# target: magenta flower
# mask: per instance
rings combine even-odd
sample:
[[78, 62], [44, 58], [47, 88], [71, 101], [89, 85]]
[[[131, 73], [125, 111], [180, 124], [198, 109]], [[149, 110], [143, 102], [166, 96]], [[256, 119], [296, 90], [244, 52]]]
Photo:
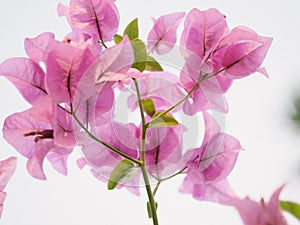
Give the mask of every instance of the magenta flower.
[[181, 39], [181, 53], [185, 59], [185, 63], [182, 71], [180, 77], [181, 84], [188, 93], [196, 83], [204, 76], [209, 77], [202, 81], [190, 97], [189, 101], [185, 102], [183, 107], [185, 114], [192, 115], [197, 112], [212, 109], [227, 113], [227, 104], [225, 99], [222, 95], [229, 89], [234, 79], [247, 76], [255, 72], [259, 72], [267, 75], [266, 69], [260, 67], [272, 42], [272, 38], [263, 37], [259, 36], [253, 31], [247, 28], [241, 27], [234, 28], [232, 31], [229, 31], [224, 15], [215, 9], [211, 9], [204, 11], [193, 9], [187, 16], [185, 21], [184, 30]]
[[118, 28], [119, 22], [119, 14], [113, 0], [71, 0], [70, 7], [64, 7], [61, 5], [59, 6], [58, 11], [60, 16], [65, 15], [68, 19], [70, 23], [72, 28], [90, 35], [97, 38], [97, 40], [110, 41], [116, 33]]
[[239, 141], [230, 135], [220, 132], [220, 128], [214, 119], [208, 113], [204, 112], [205, 132], [202, 147], [190, 150], [183, 157], [187, 162], [186, 176], [180, 189], [181, 192], [191, 194], [195, 198], [199, 200], [205, 200], [217, 202], [223, 204], [228, 204], [231, 198], [235, 195], [226, 178], [232, 170], [235, 164], [238, 155], [241, 149]]
[[30, 104], [34, 104], [47, 95], [46, 87], [45, 82], [45, 74], [41, 67], [37, 63], [30, 59], [24, 58], [12, 58], [6, 60], [0, 64], [0, 75], [5, 77], [13, 83], [25, 100], [29, 102]]
[[174, 13], [165, 15], [158, 18], [157, 20], [153, 19], [154, 23], [153, 27], [150, 31], [147, 38], [148, 42], [148, 47], [147, 45], [148, 50], [153, 51], [154, 51], [158, 54], [165, 54], [169, 52], [174, 46], [176, 42], [177, 38], [176, 32], [179, 25], [185, 14], [186, 13], [180, 12], [176, 13]]
[[175, 173], [178, 169], [180, 165], [180, 161], [182, 156], [182, 139], [183, 127], [180, 125], [172, 127], [167, 127], [153, 128], [155, 127], [149, 129], [147, 138], [148, 142], [146, 146], [146, 161], [147, 169], [150, 174], [158, 179], [163, 179], [163, 178]]
[[70, 115], [52, 103], [51, 99], [47, 98], [43, 98], [40, 102], [24, 112], [16, 113], [6, 118], [3, 129], [3, 134], [6, 141], [12, 145], [19, 153], [28, 158], [27, 167], [29, 173], [34, 177], [42, 180], [46, 179], [43, 169], [43, 161], [46, 156], [54, 168], [61, 173], [67, 175], [67, 170], [66, 161], [68, 156], [71, 152], [75, 144], [75, 140], [73, 136], [73, 132], [72, 128]]
[[[149, 128], [147, 133], [146, 154], [146, 164], [148, 172], [158, 178], [163, 178], [173, 173], [177, 169], [180, 162], [182, 152], [181, 139], [181, 126], [176, 127]], [[120, 150], [133, 158], [139, 159], [140, 155], [139, 154], [141, 129], [133, 124], [123, 124], [116, 122], [111, 122], [94, 128], [94, 135], [101, 140]], [[79, 162], [80, 167], [82, 167], [86, 164], [90, 165], [92, 173], [100, 180], [104, 182], [107, 182], [111, 172], [122, 159], [123, 158], [112, 152], [101, 144], [93, 141], [89, 141], [88, 137], [82, 137], [82, 151], [84, 155], [84, 159], [80, 159]], [[135, 194], [139, 194], [139, 183], [140, 171], [133, 178], [118, 186], [120, 188], [125, 187], [133, 193]]]
[[17, 161], [16, 157], [11, 157], [7, 159], [0, 161], [0, 219], [2, 214], [3, 208], [3, 204], [6, 197], [6, 193], [3, 191], [11, 178], [11, 177], [15, 171], [16, 167]]
[[[123, 158], [116, 154], [97, 142], [93, 141], [88, 137], [84, 138], [82, 135], [81, 140], [82, 150], [84, 158], [79, 161], [82, 167], [87, 164], [88, 164], [93, 175], [98, 179], [106, 183], [107, 183], [110, 175], [112, 171], [116, 166]], [[135, 134], [137, 129], [135, 125], [131, 124], [127, 125], [115, 122], [111, 122], [94, 128], [95, 136], [101, 140], [120, 150], [130, 156], [134, 158], [138, 158], [139, 141]], [[118, 188], [125, 187], [134, 194], [139, 195], [139, 174], [136, 174], [133, 178], [118, 186]]]
[[24, 41], [24, 46], [27, 54], [30, 58], [31, 59], [37, 63], [41, 62], [39, 61], [45, 62], [45, 56], [46, 50], [50, 43], [54, 42], [55, 41], [53, 33], [45, 32], [47, 33], [43, 33], [34, 38], [26, 38]]
[[[228, 111], [228, 107], [226, 99], [224, 93], [231, 84], [231, 81], [225, 80], [221, 80], [217, 77], [212, 77], [208, 79], [201, 82], [195, 89], [188, 100], [184, 102], [183, 107], [183, 111], [188, 115], [193, 115], [200, 111], [204, 111], [212, 109], [215, 110], [226, 113]], [[188, 62], [184, 68], [181, 72], [180, 77], [180, 83], [187, 92], [191, 90], [196, 83], [196, 80], [192, 79], [192, 75], [195, 74], [194, 70], [198, 67], [188, 67]], [[199, 74], [198, 79], [199, 81]]]
[[189, 57], [190, 55], [194, 55], [198, 56], [202, 60], [208, 57], [211, 53], [216, 47], [221, 39], [228, 31], [227, 22], [226, 24], [225, 16], [216, 9], [212, 8], [204, 11], [201, 11], [197, 9], [194, 9], [189, 12], [185, 20], [183, 32], [181, 38], [181, 42], [182, 52], [184, 57]]
[[[228, 31], [228, 27], [226, 21], [225, 16], [216, 9], [212, 8], [204, 11], [194, 9], [190, 11], [185, 20], [184, 29], [181, 38], [181, 52], [185, 60], [185, 64], [181, 72], [180, 78], [181, 84], [187, 92], [191, 90], [194, 85], [198, 82], [201, 76], [212, 74], [213, 71], [211, 55], [214, 50], [217, 46], [219, 42]], [[197, 112], [212, 109], [224, 112], [228, 111], [226, 99], [223, 95], [228, 89], [233, 81], [219, 76], [217, 76], [201, 82], [201, 83], [192, 94], [189, 100], [184, 103], [183, 109], [186, 114], [191, 115], [195, 114]]]
[[284, 186], [281, 186], [275, 191], [271, 197], [269, 202], [265, 202], [262, 198], [260, 202], [253, 201], [249, 198], [241, 199], [232, 199], [232, 204], [238, 211], [245, 225], [268, 225], [266, 224], [275, 225], [288, 225], [288, 224], [284, 217], [279, 205], [279, 201], [278, 197]]
[[[90, 108], [94, 105], [97, 108], [91, 108], [98, 116], [97, 117], [101, 116], [101, 112], [104, 113], [113, 107], [114, 103], [114, 96], [113, 89], [120, 84], [131, 82], [131, 78], [137, 78], [143, 76], [138, 70], [131, 68], [131, 67], [134, 62], [134, 56], [132, 47], [127, 36], [125, 36], [122, 41], [117, 45], [104, 50], [85, 71], [76, 88], [75, 98], [77, 102], [82, 104], [82, 102], [89, 101]], [[84, 105], [80, 107], [83, 109], [83, 113], [84, 115], [86, 110]], [[94, 117], [92, 114], [90, 118]]]
[[74, 96], [77, 89], [77, 86], [80, 80], [87, 69], [91, 64], [94, 61], [95, 57], [89, 49], [90, 48], [81, 48], [73, 46], [68, 43], [54, 41], [47, 49], [46, 65], [47, 71], [46, 81], [47, 85], [47, 89], [51, 95], [55, 103], [60, 103], [64, 102], [69, 104], [73, 102]]
[[269, 49], [272, 42], [272, 38], [260, 36], [250, 29], [245, 27], [236, 27], [226, 36], [221, 40], [217, 48], [216, 48], [213, 56], [215, 71], [224, 70], [225, 76], [231, 79], [235, 79], [244, 77], [249, 75], [255, 72], [260, 72], [267, 76], [268, 76], [265, 70], [260, 67]]
[[[83, 124], [88, 124], [92, 127], [105, 124], [106, 123], [111, 122], [114, 114], [113, 112], [115, 101], [115, 97], [113, 89], [113, 85], [109, 83], [104, 83], [106, 84], [97, 85], [99, 86], [96, 94], [87, 99], [83, 102], [79, 103], [79, 107], [77, 104], [78, 110], [77, 108], [76, 116], [79, 117]], [[82, 97], [79, 94], [78, 98]]]
[[127, 80], [136, 77], [136, 78], [141, 76], [141, 73], [135, 69], [131, 68], [131, 67], [134, 62], [134, 54], [133, 49], [127, 36], [125, 36], [121, 42], [117, 45], [107, 49], [103, 52], [100, 56], [93, 64], [86, 73], [85, 76], [88, 76], [88, 73], [93, 74], [96, 84], [106, 82], [126, 81]]

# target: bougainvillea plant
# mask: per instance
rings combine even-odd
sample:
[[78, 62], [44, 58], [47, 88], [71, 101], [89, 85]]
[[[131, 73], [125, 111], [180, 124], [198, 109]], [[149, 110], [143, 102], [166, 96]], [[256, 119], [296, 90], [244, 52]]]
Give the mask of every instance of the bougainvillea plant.
[[[237, 196], [227, 179], [235, 164], [242, 147], [236, 138], [224, 132], [212, 114], [215, 110], [226, 114], [228, 107], [224, 94], [228, 91], [235, 79], [239, 79], [258, 72], [268, 77], [267, 72], [261, 65], [272, 42], [272, 38], [261, 36], [247, 27], [228, 28], [225, 16], [216, 9], [201, 10], [193, 8], [189, 13], [180, 12], [164, 15], [156, 19], [146, 41], [139, 39], [138, 18], [131, 21], [123, 32], [118, 32], [119, 18], [118, 10], [113, 0], [71, 0], [69, 6], [58, 4], [58, 14], [67, 18], [72, 30], [63, 40], [56, 40], [54, 33], [43, 33], [34, 38], [25, 38], [25, 49], [28, 57], [10, 58], [0, 64], [0, 74], [12, 82], [31, 107], [25, 111], [12, 114], [5, 119], [3, 130], [3, 136], [20, 154], [27, 158], [27, 170], [35, 179], [46, 180], [46, 175], [43, 166], [44, 160], [48, 160], [57, 172], [67, 175], [67, 159], [77, 146], [84, 155], [78, 161], [78, 167], [88, 166], [92, 174], [107, 185], [107, 189], [125, 188], [137, 196], [144, 186], [148, 196], [147, 211], [154, 225], [159, 225], [155, 195], [161, 183], [179, 175], [184, 176], [180, 192], [192, 195], [196, 200], [204, 200], [235, 207], [246, 225], [282, 225], [287, 224], [281, 210], [278, 198], [283, 186], [276, 190], [268, 203], [263, 200], [259, 202]], [[181, 121], [179, 112], [189, 116], [199, 115], [203, 120], [204, 134], [202, 144], [186, 150], [183, 141], [183, 133], [189, 131]], [[0, 214], [6, 193], [2, 192], [16, 167], [16, 158], [10, 158], [0, 162]], [[126, 123], [117, 120], [115, 109], [118, 93], [129, 92], [126, 110], [130, 113], [140, 116]], [[184, 62], [178, 74], [165, 70], [166, 63], [161, 62], [155, 57], [172, 53], [177, 50]], [[282, 207], [288, 210], [291, 206], [298, 207], [287, 202], [281, 202]], [[178, 41], [177, 28], [183, 22], [183, 30]]]

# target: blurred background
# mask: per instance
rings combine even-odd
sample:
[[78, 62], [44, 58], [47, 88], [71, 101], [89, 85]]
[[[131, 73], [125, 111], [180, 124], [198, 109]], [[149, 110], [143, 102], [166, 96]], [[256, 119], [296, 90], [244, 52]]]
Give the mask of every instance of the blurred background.
[[[232, 88], [226, 95], [230, 110], [226, 118], [226, 132], [238, 138], [245, 150], [240, 155], [235, 168], [229, 178], [233, 187], [240, 196], [248, 195], [255, 200], [266, 199], [282, 184], [287, 184], [280, 197], [283, 200], [290, 200], [300, 203], [300, 97], [300, 41], [300, 2], [296, 0], [275, 1], [267, 0], [238, 1], [234, 0], [163, 0], [140, 1], [134, 0], [116, 0], [121, 19], [120, 30], [123, 30], [127, 23], [138, 16], [139, 20], [141, 37], [146, 38], [152, 24], [151, 17], [156, 18], [164, 14], [179, 11], [187, 12], [195, 7], [204, 10], [214, 6], [227, 16], [227, 22], [231, 28], [242, 25], [252, 28], [261, 35], [274, 37], [274, 42], [264, 63], [270, 75], [269, 79], [257, 74], [235, 82]], [[45, 169], [48, 181], [34, 180], [26, 171], [26, 160], [0, 137], [0, 159], [18, 155], [18, 166], [15, 174], [6, 189], [8, 194], [5, 204], [1, 224], [6, 225], [61, 225], [65, 224], [80, 225], [152, 224], [147, 220], [146, 199], [143, 189], [140, 197], [136, 197], [124, 190], [106, 191], [106, 185], [97, 180], [86, 170], [82, 171], [78, 169], [75, 163], [80, 154], [77, 150], [69, 158], [69, 175], [65, 177], [57, 173], [45, 161]], [[0, 13], [0, 62], [10, 57], [25, 56], [23, 41], [25, 37], [33, 37], [45, 31], [54, 32], [60, 41], [70, 30], [66, 20], [57, 16], [56, 9], [58, 2], [68, 4], [68, 0], [12, 0], [1, 2]], [[157, 194], [159, 205], [158, 211], [161, 224], [218, 225], [242, 225], [241, 220], [234, 209], [205, 202], [200, 202], [177, 192], [183, 177], [179, 177], [163, 184]], [[13, 86], [5, 78], [0, 78], [0, 124], [1, 128], [6, 116], [29, 107], [22, 99]], [[286, 214], [290, 225], [300, 224], [297, 220]]]

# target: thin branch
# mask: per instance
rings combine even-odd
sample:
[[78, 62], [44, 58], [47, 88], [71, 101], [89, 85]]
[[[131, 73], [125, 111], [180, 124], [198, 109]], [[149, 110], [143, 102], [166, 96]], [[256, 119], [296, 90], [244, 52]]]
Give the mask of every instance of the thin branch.
[[113, 152], [135, 163], [141, 166], [142, 164], [143, 166], [143, 162], [140, 161], [126, 154], [110, 145], [100, 140], [95, 136], [84, 126], [76, 115], [77, 114], [73, 113], [73, 117], [75, 120], [84, 131], [88, 134], [90, 138], [106, 147]]

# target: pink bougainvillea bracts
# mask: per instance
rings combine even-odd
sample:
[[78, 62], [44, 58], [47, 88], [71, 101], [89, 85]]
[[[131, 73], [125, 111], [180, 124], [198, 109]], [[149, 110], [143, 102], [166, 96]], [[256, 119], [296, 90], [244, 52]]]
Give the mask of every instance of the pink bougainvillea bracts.
[[237, 159], [238, 154], [242, 148], [238, 140], [230, 135], [220, 132], [219, 124], [208, 114], [204, 112], [205, 130], [204, 138], [200, 148], [192, 149], [185, 154], [184, 158], [188, 160], [186, 170], [187, 175], [181, 187], [181, 191], [185, 193], [190, 193], [195, 198], [201, 200], [207, 200], [219, 202], [225, 204], [235, 195], [226, 179], [233, 168]]
[[276, 225], [289, 225], [284, 217], [279, 204], [279, 196], [284, 186], [281, 186], [275, 191], [268, 202], [267, 202], [262, 198], [260, 202], [255, 202], [257, 201], [252, 200], [248, 197], [243, 199], [232, 199], [231, 204], [236, 208], [240, 215], [245, 225], [254, 225], [252, 224], [261, 225], [269, 224]]
[[[257, 203], [249, 199], [239, 199], [227, 178], [235, 166], [239, 154], [242, 149], [240, 142], [234, 137], [222, 131], [219, 125], [213, 116], [215, 110], [227, 114], [229, 106], [224, 95], [230, 88], [235, 79], [242, 78], [257, 72], [267, 75], [266, 70], [261, 66], [272, 42], [272, 38], [261, 36], [249, 28], [243, 27], [230, 28], [227, 24], [225, 16], [215, 8], [206, 10], [192, 9], [189, 13], [181, 12], [169, 13], [154, 19], [154, 23], [147, 36], [147, 43], [140, 38], [138, 19], [134, 19], [123, 30], [119, 30], [119, 13], [114, 0], [71, 0], [69, 6], [59, 4], [57, 9], [59, 16], [66, 16], [72, 31], [66, 34], [62, 40], [56, 40], [54, 33], [46, 32], [32, 38], [26, 38], [24, 43], [27, 56], [8, 59], [0, 64], [0, 75], [12, 82], [23, 97], [30, 104], [30, 108], [10, 115], [5, 120], [3, 128], [3, 136], [19, 153], [27, 159], [27, 170], [34, 178], [45, 180], [46, 176], [43, 165], [46, 159], [60, 173], [67, 175], [68, 169], [67, 163], [69, 155], [76, 149], [82, 151], [82, 156], [77, 162], [80, 169], [87, 165], [94, 176], [107, 184], [108, 190], [124, 188], [139, 196], [141, 186], [145, 186], [148, 197], [147, 209], [154, 225], [158, 225], [157, 206], [155, 195], [161, 183], [179, 175], [184, 175], [183, 184], [179, 187], [180, 192], [192, 195], [195, 199], [209, 201], [236, 207], [246, 225], [287, 224], [278, 205], [279, 188], [268, 203], [263, 202]], [[187, 149], [183, 133], [188, 131], [181, 116], [188, 117], [200, 112], [203, 116], [204, 126], [204, 136], [202, 144]], [[15, 157], [4, 161], [0, 161], [0, 214], [5, 196], [3, 190], [15, 168]], [[183, 63], [172, 65], [168, 62], [160, 62], [158, 57], [171, 55], [177, 52], [176, 60], [182, 60]], [[177, 35], [181, 23], [183, 23], [181, 34]], [[119, 117], [131, 119], [124, 122]], [[151, 184], [157, 185], [152, 190]], [[251, 218], [247, 212], [252, 211]], [[170, 71], [164, 68], [171, 67]]]
[[174, 46], [177, 40], [177, 37], [176, 32], [179, 25], [185, 14], [185, 13], [181, 12], [183, 13], [174, 13], [162, 16], [157, 19], [158, 20], [153, 19], [154, 23], [153, 27], [150, 31], [147, 40], [148, 38], [148, 48], [150, 51], [154, 51], [158, 53], [159, 54], [165, 54], [169, 52]]

